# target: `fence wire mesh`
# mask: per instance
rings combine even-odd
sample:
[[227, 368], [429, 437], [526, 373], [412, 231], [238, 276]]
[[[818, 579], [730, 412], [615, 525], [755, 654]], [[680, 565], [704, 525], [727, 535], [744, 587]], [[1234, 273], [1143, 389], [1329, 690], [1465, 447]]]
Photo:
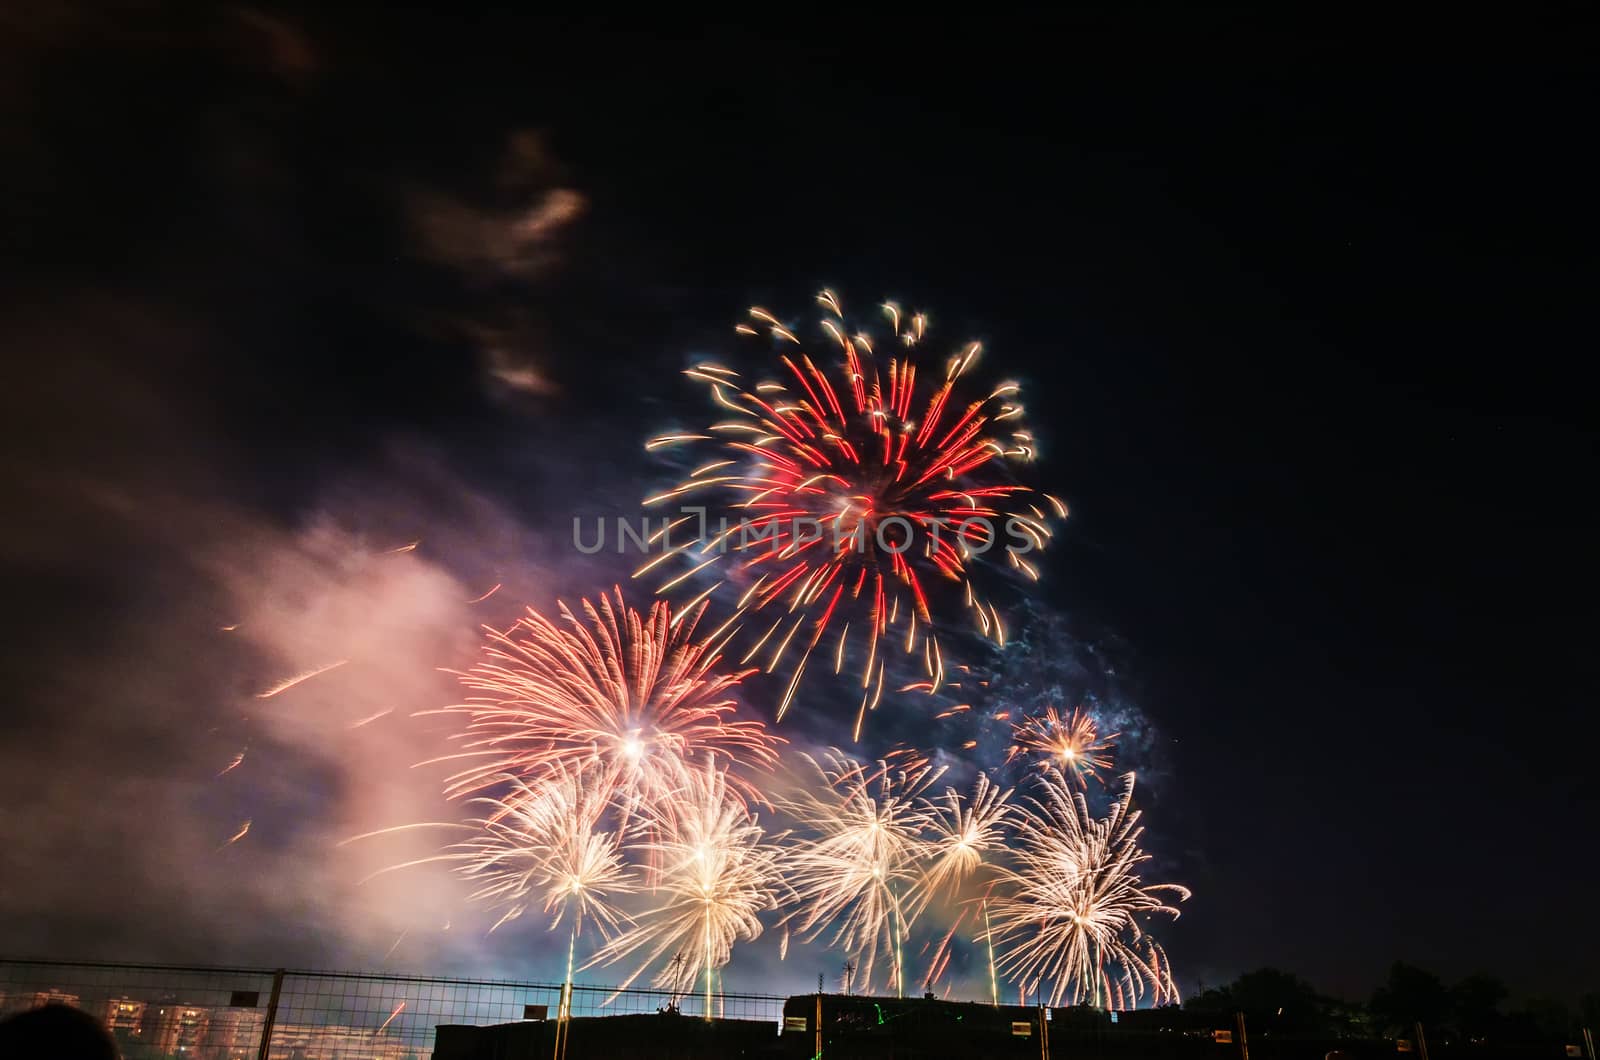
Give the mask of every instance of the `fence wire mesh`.
[[[116, 1039], [126, 1060], [318, 1060], [431, 1060], [439, 1025], [476, 1026], [557, 1019], [563, 987], [558, 983], [319, 971], [0, 959], [0, 1016], [54, 1002], [78, 1008], [96, 1017]], [[575, 1018], [645, 1014], [676, 1010], [685, 1016], [704, 1017], [706, 1002], [703, 994], [579, 984], [573, 987], [568, 1013]], [[784, 996], [713, 991], [710, 1008], [712, 1019], [770, 1022], [776, 1030], [782, 1019]]]

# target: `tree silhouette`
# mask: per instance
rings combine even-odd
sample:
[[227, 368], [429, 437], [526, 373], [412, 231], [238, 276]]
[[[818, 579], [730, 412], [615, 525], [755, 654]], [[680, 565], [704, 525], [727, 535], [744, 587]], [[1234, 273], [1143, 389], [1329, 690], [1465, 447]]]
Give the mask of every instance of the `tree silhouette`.
[[1501, 1029], [1505, 1018], [1498, 1008], [1508, 997], [1509, 991], [1503, 982], [1487, 975], [1477, 974], [1463, 979], [1452, 987], [1449, 992], [1451, 1011], [1456, 1031], [1467, 1041], [1487, 1039], [1496, 1035]]
[[1271, 967], [1244, 974], [1230, 986], [1229, 991], [1238, 1011], [1244, 1012], [1251, 1025], [1263, 1032], [1274, 1030], [1285, 1032], [1302, 1033], [1320, 1030], [1323, 1024], [1318, 995], [1309, 984], [1288, 972]]
[[1370, 1007], [1377, 1029], [1382, 1033], [1408, 1035], [1415, 1023], [1420, 1022], [1427, 1026], [1442, 1026], [1450, 1011], [1450, 999], [1444, 986], [1438, 977], [1423, 969], [1397, 961], [1391, 967], [1386, 984], [1375, 991], [1370, 1002]]

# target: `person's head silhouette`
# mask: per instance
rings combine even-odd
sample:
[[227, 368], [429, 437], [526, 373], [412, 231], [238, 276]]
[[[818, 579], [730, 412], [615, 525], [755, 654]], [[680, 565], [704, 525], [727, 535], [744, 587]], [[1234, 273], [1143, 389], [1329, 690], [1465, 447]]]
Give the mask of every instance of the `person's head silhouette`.
[[119, 1050], [109, 1034], [93, 1017], [75, 1008], [54, 1003], [15, 1014], [0, 1022], [0, 1060], [119, 1060]]

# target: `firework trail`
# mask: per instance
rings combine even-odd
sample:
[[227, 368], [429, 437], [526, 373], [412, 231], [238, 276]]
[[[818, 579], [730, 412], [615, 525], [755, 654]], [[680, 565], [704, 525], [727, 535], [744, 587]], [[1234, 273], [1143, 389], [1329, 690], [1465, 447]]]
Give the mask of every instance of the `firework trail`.
[[796, 908], [784, 918], [798, 938], [809, 942], [828, 932], [826, 945], [839, 948], [859, 966], [859, 989], [870, 990], [876, 961], [882, 956], [890, 965], [890, 985], [903, 993], [905, 983], [902, 944], [919, 909], [907, 897], [919, 879], [918, 864], [928, 856], [927, 834], [933, 824], [923, 792], [943, 774], [916, 756], [894, 756], [868, 767], [834, 750], [817, 759], [802, 753], [819, 783], [805, 786], [782, 801], [782, 808], [808, 831], [785, 850], [785, 873], [794, 891]]
[[469, 897], [505, 908], [494, 928], [521, 916], [535, 901], [551, 919], [549, 928], [554, 931], [570, 912], [574, 934], [581, 932], [586, 918], [606, 937], [621, 929], [627, 918], [615, 905], [616, 898], [636, 890], [633, 873], [624, 862], [622, 833], [602, 830], [610, 806], [603, 796], [586, 789], [582, 775], [559, 770], [532, 788], [520, 780], [510, 780], [510, 793], [504, 797], [472, 800], [487, 810], [484, 816], [466, 824], [478, 834], [453, 846], [444, 856], [461, 875], [479, 885]]
[[[638, 806], [675, 792], [688, 765], [713, 758], [766, 771], [776, 762], [779, 741], [760, 722], [735, 720], [733, 690], [748, 672], [722, 673], [714, 646], [693, 639], [699, 607], [673, 615], [666, 602], [656, 602], [646, 616], [626, 606], [618, 589], [614, 603], [606, 596], [580, 604], [586, 622], [560, 604], [561, 625], [532, 610], [506, 633], [489, 630], [484, 660], [458, 676], [476, 695], [445, 712], [468, 715], [460, 753], [447, 757], [471, 762], [446, 783], [452, 797], [497, 787], [507, 775], [534, 782], [558, 769], [585, 774], [586, 781], [603, 797], [622, 796], [627, 806]], [[755, 786], [736, 777], [729, 782], [746, 797], [761, 799]]]
[[257, 695], [261, 699], [270, 699], [306, 681], [347, 664], [348, 660], [342, 659], [337, 661], [320, 666], [285, 679]]
[[643, 952], [639, 965], [620, 985], [625, 988], [665, 956], [672, 955], [653, 982], [676, 992], [689, 992], [698, 978], [705, 978], [709, 1016], [712, 972], [728, 962], [735, 941], [755, 939], [763, 932], [759, 913], [777, 907], [784, 888], [775, 837], [769, 841], [743, 798], [730, 789], [727, 774], [708, 761], [705, 767], [683, 773], [677, 789], [650, 807], [652, 838], [639, 844], [661, 868], [657, 904], [637, 918], [637, 925], [613, 938], [585, 967], [612, 963]]
[[[969, 797], [964, 798], [956, 789], [947, 787], [941, 799], [926, 798], [922, 801], [929, 820], [928, 836], [923, 845], [927, 860], [908, 899], [911, 922], [919, 918], [929, 905], [942, 898], [956, 904], [954, 920], [933, 951], [922, 980], [924, 989], [930, 989], [943, 977], [952, 956], [951, 944], [965, 923], [983, 909], [983, 893], [963, 900], [963, 888], [976, 881], [979, 871], [1007, 853], [1006, 828], [1016, 809], [1009, 803], [1014, 790], [999, 788], [980, 772]], [[986, 930], [982, 936], [986, 945], [990, 941]]]
[[1091, 779], [1101, 781], [1099, 771], [1112, 766], [1110, 754], [1119, 733], [1101, 735], [1095, 718], [1078, 708], [1065, 717], [1052, 705], [1044, 714], [1029, 718], [1014, 727], [1013, 742], [1007, 756], [1007, 763], [1023, 755], [1042, 754], [1041, 767], [1055, 769], [1081, 786]]
[[381, 1036], [390, 1024], [406, 1006], [406, 1002], [402, 1001], [392, 1010], [388, 1017], [383, 1023], [374, 1033], [373, 1037]]
[[361, 728], [386, 716], [393, 712], [393, 708], [386, 708], [382, 710], [356, 720], [348, 725], [347, 729], [352, 730]]
[[[971, 577], [973, 556], [1000, 547], [1013, 568], [1036, 580], [1038, 570], [1020, 553], [1046, 545], [1050, 516], [1065, 517], [1062, 503], [1011, 481], [1008, 464], [1033, 458], [1032, 435], [1010, 423], [1022, 415], [1014, 382], [972, 390], [967, 376], [981, 350], [972, 342], [930, 372], [915, 357], [927, 329], [923, 315], [904, 317], [893, 303], [882, 306], [892, 328], [881, 355], [866, 334], [849, 334], [837, 299], [825, 290], [819, 297], [830, 354], [813, 359], [798, 336], [761, 308], [738, 331], [794, 345], [780, 354], [784, 378], [747, 387], [731, 369], [704, 363], [686, 373], [706, 385], [729, 418], [700, 433], [664, 435], [648, 441], [647, 449], [706, 442], [714, 451], [681, 484], [646, 501], [654, 505], [705, 492], [725, 500], [736, 525], [692, 543], [672, 547], [669, 532], [690, 520], [685, 515], [656, 534], [665, 550], [636, 574], [643, 574], [674, 554], [686, 557], [692, 566], [660, 587], [664, 593], [731, 552], [742, 594], [729, 627], [751, 621], [754, 644], [743, 661], [760, 657], [767, 672], [793, 667], [776, 715], [782, 719], [824, 634], [836, 629], [836, 640], [825, 649], [837, 674], [848, 662], [862, 674], [854, 737], [884, 691], [886, 653], [894, 647], [921, 658], [933, 691], [943, 685], [944, 659], [934, 628], [950, 624], [943, 604], [931, 597], [936, 583], [965, 602], [981, 635], [1004, 644], [1005, 630], [997, 609], [980, 595]], [[720, 581], [694, 598], [699, 602], [724, 583]]]
[[1180, 915], [1167, 898], [1188, 899], [1189, 889], [1175, 884], [1144, 884], [1136, 870], [1149, 856], [1137, 845], [1141, 836], [1140, 813], [1130, 809], [1135, 778], [1130, 773], [1104, 818], [1093, 818], [1083, 795], [1067, 775], [1051, 766], [1039, 777], [1043, 797], [1026, 800], [1017, 830], [1022, 844], [1014, 853], [1016, 868], [1002, 871], [1007, 887], [989, 902], [1001, 950], [1000, 970], [1015, 982], [1038, 989], [1051, 1005], [1091, 1002], [1100, 1007], [1130, 1008], [1149, 991], [1155, 1004], [1178, 1001], [1178, 992], [1163, 950], [1143, 929], [1143, 921], [1153, 914]]
[[218, 848], [219, 852], [223, 849], [236, 843], [247, 835], [250, 831], [252, 824], [252, 819], [245, 819], [236, 832], [222, 844]]

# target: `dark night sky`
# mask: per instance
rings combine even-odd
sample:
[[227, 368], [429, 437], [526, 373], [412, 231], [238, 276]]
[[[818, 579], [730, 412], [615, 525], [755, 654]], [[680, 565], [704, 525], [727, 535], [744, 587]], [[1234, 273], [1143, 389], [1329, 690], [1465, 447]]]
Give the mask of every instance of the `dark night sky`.
[[[1592, 85], [1582, 66], [1591, 33], [1555, 12], [1516, 26], [1397, 26], [1354, 19], [1272, 25], [1243, 15], [975, 23], [811, 17], [743, 29], [249, 12], [202, 25], [79, 14], [17, 36], [9, 121], [16, 190], [0, 213], [14, 243], [6, 475], [94, 464], [111, 481], [141, 482], [189, 437], [216, 451], [217, 479], [188, 482], [291, 526], [333, 478], [374, 461], [395, 435], [422, 442], [512, 509], [541, 503], [518, 486], [535, 445], [592, 435], [589, 460], [610, 470], [657, 421], [698, 408], [673, 372], [751, 302], [804, 308], [815, 288], [929, 307], [947, 335], [974, 331], [1024, 384], [1048, 479], [1074, 512], [1047, 564], [1047, 599], [1131, 646], [1140, 707], [1163, 736], [1165, 780], [1151, 798], [1151, 843], [1197, 894], [1165, 939], [1187, 989], [1271, 962], [1329, 990], [1364, 994], [1397, 957], [1455, 976], [1483, 968], [1530, 992], [1596, 988], [1595, 845], [1593, 603], [1592, 317], [1579, 302], [1594, 287]], [[422, 186], [488, 204], [507, 135], [537, 129], [559, 183], [582, 193], [586, 208], [537, 282], [455, 274], [416, 259], [383, 203]], [[130, 344], [110, 359], [176, 400], [184, 424], [131, 445], [103, 416], [127, 391], [57, 416], [56, 355], [26, 348], [39, 320], [93, 298], [114, 300], [123, 319], [178, 309], [202, 339]], [[8, 542], [6, 670], [19, 676], [18, 733], [52, 725], [29, 664], [77, 628], [84, 610], [139, 610], [139, 544], [120, 541], [121, 575], [75, 579]], [[443, 322], [512, 303], [562, 401], [534, 410], [486, 397], [476, 349]]]

